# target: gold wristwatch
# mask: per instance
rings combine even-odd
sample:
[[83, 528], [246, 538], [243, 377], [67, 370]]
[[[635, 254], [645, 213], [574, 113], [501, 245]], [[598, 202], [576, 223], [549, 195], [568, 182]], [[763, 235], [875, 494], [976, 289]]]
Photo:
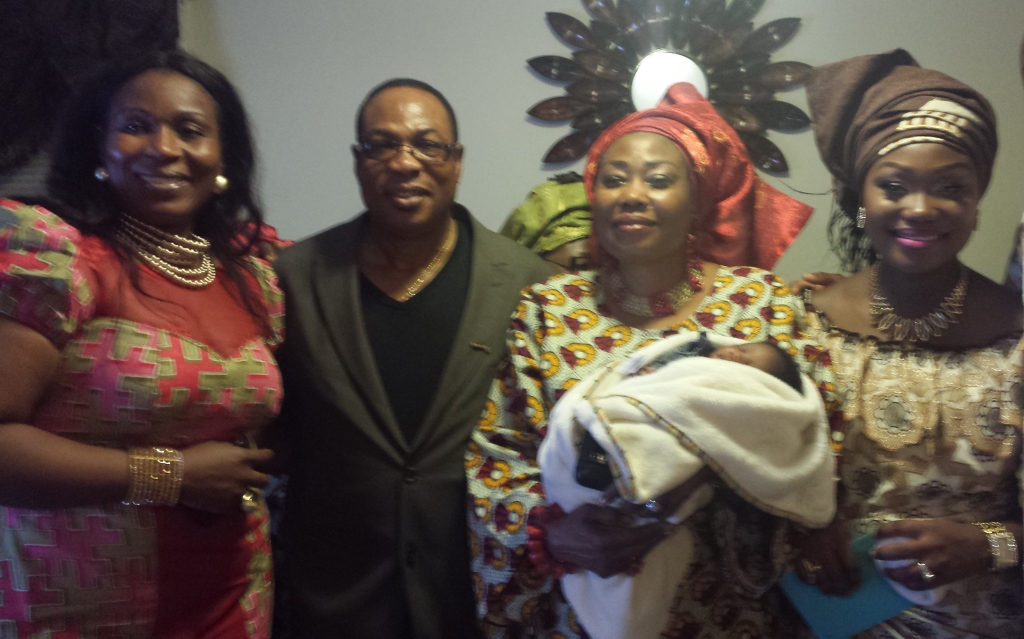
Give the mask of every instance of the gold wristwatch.
[[998, 571], [1019, 566], [1019, 557], [1017, 544], [1015, 536], [1001, 522], [974, 522], [973, 525], [981, 529], [985, 533], [992, 557], [991, 571]]

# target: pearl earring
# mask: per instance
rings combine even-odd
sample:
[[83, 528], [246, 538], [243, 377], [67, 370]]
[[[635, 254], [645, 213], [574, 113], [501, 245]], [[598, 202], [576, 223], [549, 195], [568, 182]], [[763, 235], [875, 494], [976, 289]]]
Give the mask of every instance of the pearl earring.
[[866, 210], [862, 205], [858, 210], [856, 218], [856, 225], [858, 229], [864, 229], [866, 224]]
[[229, 184], [229, 180], [223, 175], [217, 175], [215, 179], [215, 188], [217, 193], [222, 193], [227, 190]]
[[101, 166], [95, 169], [94, 174], [95, 179], [100, 182], [104, 182], [108, 180], [109, 176], [108, 172]]

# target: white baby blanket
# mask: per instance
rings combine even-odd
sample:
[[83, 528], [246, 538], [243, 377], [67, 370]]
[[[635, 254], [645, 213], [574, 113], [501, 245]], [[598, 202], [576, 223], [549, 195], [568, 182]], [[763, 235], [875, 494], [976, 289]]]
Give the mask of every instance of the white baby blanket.
[[[550, 415], [547, 435], [537, 455], [548, 500], [569, 512], [585, 503], [600, 503], [601, 492], [578, 485], [575, 475], [581, 429], [587, 429], [607, 453], [620, 496], [639, 505], [681, 484], [707, 463], [731, 489], [762, 510], [813, 527], [825, 526], [835, 513], [834, 466], [825, 411], [815, 384], [804, 375], [802, 394], [768, 373], [735, 362], [699, 357], [680, 358], [647, 374], [632, 375], [657, 356], [698, 337], [688, 332], [657, 341], [577, 384], [558, 401]], [[684, 526], [648, 554], [642, 571], [634, 577], [618, 575], [605, 579], [584, 570], [562, 577], [562, 589], [592, 639], [644, 639], [656, 637], [667, 625], [676, 587], [688, 572], [693, 554], [692, 533]], [[713, 490], [704, 484], [681, 506], [672, 519], [679, 522], [710, 501]], [[744, 343], [738, 339], [708, 335], [716, 346]]]

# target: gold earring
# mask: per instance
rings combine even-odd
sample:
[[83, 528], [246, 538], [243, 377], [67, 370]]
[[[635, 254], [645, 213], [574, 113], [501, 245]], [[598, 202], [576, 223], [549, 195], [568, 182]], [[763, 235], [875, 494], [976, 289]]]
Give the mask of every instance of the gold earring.
[[223, 175], [218, 174], [215, 179], [215, 189], [218, 194], [226, 191], [229, 184], [229, 180]]
[[864, 229], [866, 224], [866, 210], [862, 205], [858, 210], [856, 218], [856, 225], [858, 229]]
[[100, 182], [104, 182], [108, 180], [109, 176], [108, 172], [102, 166], [95, 168], [94, 175], [95, 179]]

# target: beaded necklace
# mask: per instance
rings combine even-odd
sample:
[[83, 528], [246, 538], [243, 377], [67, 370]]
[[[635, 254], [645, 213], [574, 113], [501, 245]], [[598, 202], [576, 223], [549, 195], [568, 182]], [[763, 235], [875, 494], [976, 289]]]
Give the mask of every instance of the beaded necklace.
[[670, 289], [647, 296], [636, 295], [628, 290], [620, 272], [614, 268], [602, 268], [600, 273], [602, 286], [606, 287], [608, 298], [614, 300], [618, 306], [630, 314], [640, 317], [665, 317], [673, 315], [697, 293], [702, 290], [701, 281], [703, 270], [703, 262], [697, 258], [693, 258], [689, 261], [687, 277]]

